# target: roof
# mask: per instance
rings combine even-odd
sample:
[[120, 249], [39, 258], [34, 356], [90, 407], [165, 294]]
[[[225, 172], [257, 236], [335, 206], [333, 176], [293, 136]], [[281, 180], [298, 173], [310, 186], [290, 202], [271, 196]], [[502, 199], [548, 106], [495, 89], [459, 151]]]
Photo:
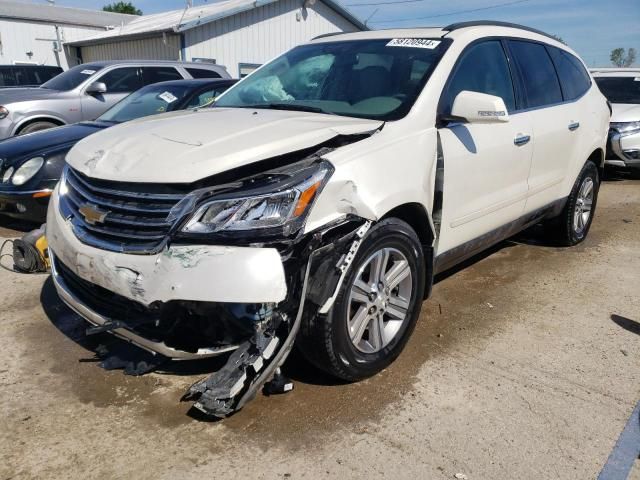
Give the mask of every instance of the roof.
[[0, 18], [7, 18], [45, 22], [54, 24], [58, 23], [63, 24], [106, 28], [108, 26], [118, 26], [122, 24], [126, 24], [140, 17], [135, 15], [130, 15], [94, 10], [64, 7], [40, 3], [39, 4], [5, 0], [0, 0]]
[[625, 68], [619, 67], [609, 67], [607, 68], [593, 68], [589, 69], [593, 76], [626, 76], [633, 77], [640, 76], [640, 68], [636, 67], [636, 68], [630, 67]]
[[[213, 3], [195, 6], [194, 7], [138, 17], [121, 27], [80, 40], [67, 43], [71, 45], [88, 45], [102, 42], [112, 38], [119, 40], [123, 37], [142, 37], [165, 32], [173, 32], [178, 33], [266, 5], [277, 2], [279, 0], [224, 0]], [[362, 30], [366, 30], [367, 26], [333, 0], [319, 0]]]
[[197, 87], [211, 85], [232, 85], [238, 81], [237, 79], [208, 78], [207, 78], [201, 78], [197, 79], [188, 79], [172, 80], [150, 84], [142, 88], [152, 87], [165, 86], [180, 86]]

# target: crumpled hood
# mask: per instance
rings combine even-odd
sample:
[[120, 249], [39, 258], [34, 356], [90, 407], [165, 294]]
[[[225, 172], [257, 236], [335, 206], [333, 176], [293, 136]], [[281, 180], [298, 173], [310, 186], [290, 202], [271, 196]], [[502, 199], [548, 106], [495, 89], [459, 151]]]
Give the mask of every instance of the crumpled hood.
[[640, 121], [640, 104], [612, 104], [612, 108], [613, 112], [611, 118], [611, 122], [629, 122]]
[[35, 87], [33, 88], [14, 88], [0, 89], [0, 105], [8, 105], [12, 103], [25, 101], [40, 100], [60, 96], [60, 91], [36, 87]]
[[305, 112], [238, 108], [239, 109], [210, 108], [198, 110], [183, 111], [147, 117], [103, 130], [77, 143], [67, 156], [67, 162], [74, 168], [91, 177], [117, 181], [163, 183], [190, 183], [224, 171], [266, 159], [317, 145], [341, 134], [345, 135], [365, 133], [379, 128], [384, 122]]

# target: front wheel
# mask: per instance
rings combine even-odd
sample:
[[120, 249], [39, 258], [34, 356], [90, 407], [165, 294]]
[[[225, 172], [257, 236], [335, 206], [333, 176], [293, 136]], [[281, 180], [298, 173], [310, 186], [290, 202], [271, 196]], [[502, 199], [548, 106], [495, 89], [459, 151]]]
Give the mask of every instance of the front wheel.
[[401, 353], [415, 326], [420, 311], [425, 285], [425, 262], [421, 244], [414, 230], [405, 222], [393, 217], [382, 221], [373, 227], [366, 236], [344, 280], [332, 309], [326, 317], [320, 316], [309, 319], [300, 331], [298, 342], [300, 351], [312, 363], [333, 376], [350, 381], [359, 380], [374, 375], [389, 365]]
[[583, 241], [588, 233], [594, 216], [599, 189], [600, 181], [597, 167], [593, 162], [587, 161], [578, 176], [561, 214], [553, 220], [549, 226], [555, 238], [560, 245], [573, 246]]

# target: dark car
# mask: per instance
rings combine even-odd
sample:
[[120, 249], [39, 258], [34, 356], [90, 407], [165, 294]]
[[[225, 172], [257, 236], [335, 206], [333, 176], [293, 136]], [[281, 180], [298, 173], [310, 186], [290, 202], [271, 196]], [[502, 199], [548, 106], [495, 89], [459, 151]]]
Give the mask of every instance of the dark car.
[[50, 129], [0, 141], [0, 214], [31, 221], [45, 222], [47, 205], [52, 191], [60, 177], [67, 152], [80, 140], [98, 131], [120, 123], [150, 115], [185, 109], [210, 106], [216, 97], [237, 81], [227, 79], [192, 79], [170, 81], [150, 85], [136, 91], [115, 105], [95, 120]]
[[37, 87], [63, 72], [62, 68], [57, 66], [35, 65], [0, 65], [0, 88], [33, 87]]

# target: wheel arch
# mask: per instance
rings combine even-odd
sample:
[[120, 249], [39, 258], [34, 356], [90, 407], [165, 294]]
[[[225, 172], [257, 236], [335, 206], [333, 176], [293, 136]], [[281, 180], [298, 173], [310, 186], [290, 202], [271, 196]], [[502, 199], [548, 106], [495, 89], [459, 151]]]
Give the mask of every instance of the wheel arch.
[[15, 127], [13, 135], [17, 135], [26, 127], [34, 123], [43, 121], [53, 123], [59, 126], [66, 125], [65, 121], [58, 117], [47, 115], [39, 115], [24, 120]]

